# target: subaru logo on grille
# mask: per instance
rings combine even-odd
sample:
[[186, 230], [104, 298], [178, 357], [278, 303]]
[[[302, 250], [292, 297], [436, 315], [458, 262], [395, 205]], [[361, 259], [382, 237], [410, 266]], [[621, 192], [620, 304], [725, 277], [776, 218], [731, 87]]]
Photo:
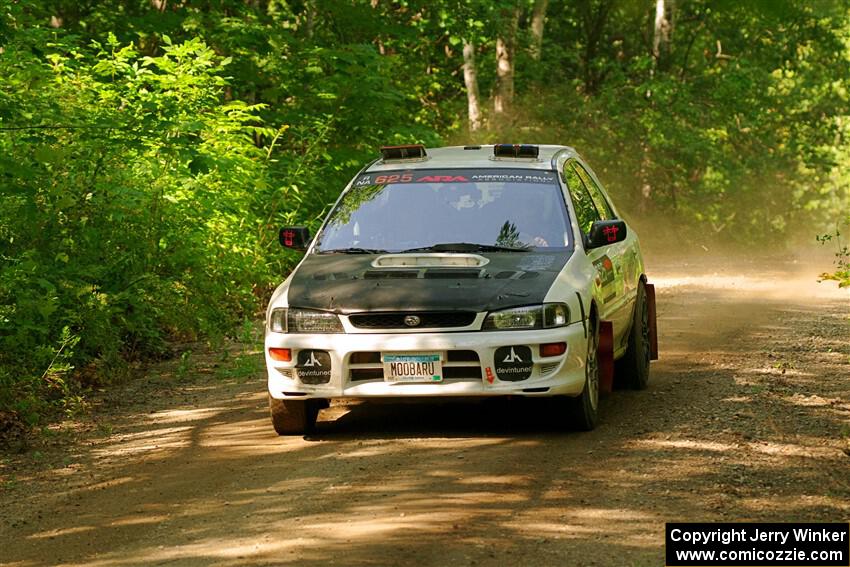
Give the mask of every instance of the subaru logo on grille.
[[418, 326], [421, 322], [420, 316], [413, 315], [407, 315], [404, 319], [404, 324], [409, 327], [414, 327]]

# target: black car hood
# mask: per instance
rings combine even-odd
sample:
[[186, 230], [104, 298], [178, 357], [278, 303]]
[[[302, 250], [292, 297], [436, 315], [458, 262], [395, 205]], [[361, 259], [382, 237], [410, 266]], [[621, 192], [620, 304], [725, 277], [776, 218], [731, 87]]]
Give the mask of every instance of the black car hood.
[[288, 292], [288, 304], [293, 307], [326, 310], [344, 314], [366, 311], [486, 311], [516, 306], [542, 303], [551, 286], [571, 255], [571, 250], [561, 250], [551, 252], [479, 253], [490, 261], [483, 267], [376, 268], [371, 265], [377, 256], [366, 254], [312, 254], [306, 257], [293, 275]]

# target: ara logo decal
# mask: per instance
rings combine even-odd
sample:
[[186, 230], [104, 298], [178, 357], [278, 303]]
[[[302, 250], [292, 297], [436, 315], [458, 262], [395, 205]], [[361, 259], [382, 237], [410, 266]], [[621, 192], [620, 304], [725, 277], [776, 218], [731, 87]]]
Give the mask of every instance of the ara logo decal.
[[486, 377], [486, 379], [488, 383], [493, 384], [495, 377], [493, 371], [491, 367], [486, 367], [485, 371]]
[[422, 183], [474, 183], [491, 182], [504, 183], [508, 182], [521, 183], [549, 184], [557, 185], [557, 176], [556, 172], [507, 169], [501, 168], [493, 169], [471, 168], [451, 168], [440, 170], [431, 169], [415, 170], [400, 170], [365, 173], [358, 177], [353, 186], [358, 188], [376, 185]]
[[439, 183], [462, 182], [467, 182], [468, 180], [465, 176], [429, 175], [416, 179], [416, 182], [429, 183]]
[[305, 384], [321, 384], [330, 382], [331, 372], [331, 360], [328, 352], [321, 350], [303, 350], [298, 352], [296, 368], [298, 379]]
[[286, 230], [285, 228], [282, 232], [284, 246], [289, 247], [293, 247], [294, 243], [295, 232], [291, 230]]
[[502, 381], [519, 381], [527, 379], [531, 376], [533, 367], [532, 356], [530, 347], [522, 345], [499, 347], [494, 354], [495, 370], [496, 375]]

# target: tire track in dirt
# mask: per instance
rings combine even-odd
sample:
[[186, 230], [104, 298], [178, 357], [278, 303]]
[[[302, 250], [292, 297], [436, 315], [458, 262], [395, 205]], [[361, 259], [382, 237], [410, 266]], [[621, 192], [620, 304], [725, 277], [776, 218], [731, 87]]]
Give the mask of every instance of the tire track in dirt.
[[138, 565], [143, 564], [446, 565], [657, 565], [663, 562], [663, 522], [677, 520], [846, 520], [850, 514], [849, 458], [850, 416], [847, 296], [824, 284], [819, 286], [810, 272], [753, 265], [709, 269], [684, 266], [653, 272], [658, 286], [662, 359], [653, 365], [649, 391], [615, 393], [604, 401], [601, 427], [590, 433], [559, 432], [555, 407], [532, 400], [426, 404], [337, 405], [322, 413], [317, 434], [305, 439], [276, 438], [267, 420], [262, 377], [246, 383], [203, 380], [177, 387], [135, 412], [115, 412], [111, 435], [74, 448], [74, 464], [39, 473], [0, 495], [0, 562], [12, 565]]

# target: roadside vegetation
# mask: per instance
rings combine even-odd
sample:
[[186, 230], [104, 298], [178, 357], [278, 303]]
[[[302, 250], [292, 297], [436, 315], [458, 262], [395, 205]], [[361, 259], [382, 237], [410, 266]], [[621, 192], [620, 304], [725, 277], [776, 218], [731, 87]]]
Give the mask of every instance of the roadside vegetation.
[[411, 1], [147, 0], [86, 2], [18, 0], [0, 4], [0, 430], [13, 424], [35, 426], [85, 407], [86, 392], [126, 378], [133, 363], [172, 356], [174, 341], [219, 341], [240, 332], [262, 309], [269, 294], [297, 258], [276, 247], [276, 230], [283, 224], [306, 223], [314, 228], [350, 177], [385, 144], [417, 142], [428, 144], [505, 141], [572, 144], [584, 152], [619, 203], [643, 219], [674, 219], [677, 230], [658, 230], [682, 242], [724, 241], [778, 249], [792, 237], [833, 233], [841, 261], [829, 276], [850, 286], [846, 250], [839, 241], [850, 203], [850, 76], [850, 12], [845, 3], [587, 0]]

